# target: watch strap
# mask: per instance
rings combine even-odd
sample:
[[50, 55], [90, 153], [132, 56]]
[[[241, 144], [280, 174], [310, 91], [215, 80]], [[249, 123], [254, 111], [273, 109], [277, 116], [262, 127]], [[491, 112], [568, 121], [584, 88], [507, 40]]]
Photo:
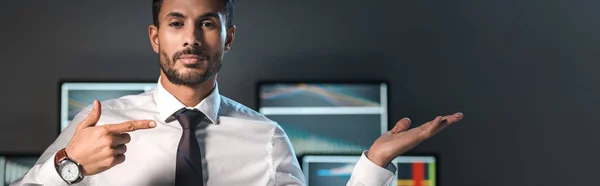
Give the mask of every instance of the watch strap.
[[64, 160], [68, 158], [67, 154], [66, 153], [65, 148], [62, 149], [61, 149], [55, 154], [54, 163], [56, 168], [58, 168], [59, 164]]

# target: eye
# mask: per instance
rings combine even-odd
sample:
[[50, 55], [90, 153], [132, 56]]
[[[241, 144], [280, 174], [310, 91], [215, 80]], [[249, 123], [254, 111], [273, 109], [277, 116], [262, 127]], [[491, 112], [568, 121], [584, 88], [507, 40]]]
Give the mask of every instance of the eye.
[[171, 27], [182, 27], [184, 25], [183, 22], [173, 22], [168, 25]]
[[206, 21], [201, 23], [201, 27], [205, 27], [212, 28], [214, 27], [214, 24], [211, 22]]

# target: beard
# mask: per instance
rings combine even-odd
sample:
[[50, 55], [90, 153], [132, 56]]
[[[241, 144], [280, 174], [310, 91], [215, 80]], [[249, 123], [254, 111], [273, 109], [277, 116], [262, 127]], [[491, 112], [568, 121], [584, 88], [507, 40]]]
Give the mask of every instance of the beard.
[[[209, 55], [201, 51], [197, 48], [193, 47], [189, 47], [181, 51], [175, 53], [172, 58], [169, 58], [165, 51], [160, 50], [159, 61], [161, 69], [164, 73], [170, 82], [176, 85], [189, 86], [196, 86], [201, 84], [207, 81], [215, 76], [218, 72], [222, 66], [222, 62], [223, 58], [222, 52], [218, 52], [213, 55]], [[206, 58], [207, 64], [205, 71], [198, 70], [185, 73], [179, 72], [174, 67], [176, 62], [181, 56], [186, 54], [192, 54], [200, 56]], [[198, 64], [193, 65], [184, 65], [185, 68], [197, 68]]]

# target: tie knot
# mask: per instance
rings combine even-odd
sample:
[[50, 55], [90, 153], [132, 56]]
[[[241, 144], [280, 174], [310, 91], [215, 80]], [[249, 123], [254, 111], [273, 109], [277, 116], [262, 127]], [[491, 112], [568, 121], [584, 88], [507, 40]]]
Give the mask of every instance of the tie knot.
[[194, 130], [196, 125], [200, 123], [204, 117], [205, 115], [201, 112], [200, 111], [195, 109], [193, 110], [185, 108], [182, 108], [174, 114], [175, 117], [179, 122], [184, 130], [186, 129], [190, 129]]

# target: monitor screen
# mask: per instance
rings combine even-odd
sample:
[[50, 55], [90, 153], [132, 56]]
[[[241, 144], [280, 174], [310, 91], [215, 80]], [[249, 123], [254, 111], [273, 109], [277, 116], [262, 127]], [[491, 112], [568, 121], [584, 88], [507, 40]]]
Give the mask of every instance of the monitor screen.
[[[302, 157], [302, 169], [307, 180], [308, 185], [313, 186], [345, 185], [349, 180], [356, 163], [360, 158], [360, 156], [339, 156], [317, 155], [308, 155]], [[396, 181], [391, 183], [391, 186], [436, 186], [436, 156], [399, 156], [391, 162], [397, 167], [396, 177], [395, 178]]]
[[61, 84], [60, 117], [60, 131], [64, 130], [75, 116], [78, 113], [85, 107], [93, 103], [93, 100], [105, 101], [106, 100], [113, 99], [128, 95], [136, 95], [152, 89], [156, 87], [156, 82], [64, 82]]
[[10, 183], [26, 174], [35, 164], [39, 157], [40, 156], [0, 156], [0, 181], [2, 181], [2, 185], [8, 186]]
[[296, 155], [322, 153], [359, 153], [368, 149], [373, 142], [383, 133], [388, 130], [387, 107], [387, 85], [383, 82], [361, 83], [264, 83], [259, 83], [258, 91], [259, 91], [258, 111], [279, 124], [287, 134], [293, 146]]

